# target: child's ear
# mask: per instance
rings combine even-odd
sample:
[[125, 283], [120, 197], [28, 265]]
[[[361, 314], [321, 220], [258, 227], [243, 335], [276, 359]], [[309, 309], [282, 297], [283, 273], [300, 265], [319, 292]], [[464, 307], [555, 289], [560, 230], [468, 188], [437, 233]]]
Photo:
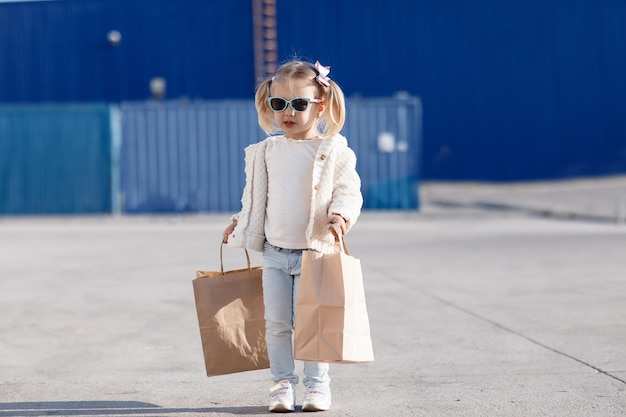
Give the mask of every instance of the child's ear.
[[318, 118], [321, 117], [326, 110], [327, 102], [325, 101], [318, 104], [317, 112], [316, 113]]

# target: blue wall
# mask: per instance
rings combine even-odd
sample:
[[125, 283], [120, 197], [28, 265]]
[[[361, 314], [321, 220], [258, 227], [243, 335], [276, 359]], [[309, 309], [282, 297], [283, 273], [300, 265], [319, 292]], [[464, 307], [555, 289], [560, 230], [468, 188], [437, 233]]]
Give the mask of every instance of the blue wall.
[[[348, 96], [381, 97], [404, 91], [421, 98], [423, 106], [422, 178], [462, 180], [522, 180], [626, 173], [626, 51], [626, 2], [613, 0], [388, 0], [383, 8], [378, 0], [317, 0], [314, 7], [308, 2], [277, 0], [279, 57], [297, 56], [319, 60], [332, 67], [331, 76], [339, 82]], [[0, 102], [143, 100], [148, 97], [149, 78], [160, 76], [168, 81], [168, 98], [251, 98], [254, 88], [251, 0], [63, 0], [47, 2], [0, 4]], [[124, 36], [118, 48], [106, 43], [106, 33], [115, 28]]]
[[386, 96], [402, 89], [422, 98], [424, 108], [423, 177], [428, 178], [491, 180], [515, 180], [626, 173], [626, 16], [626, 3], [612, 0], [484, 0], [388, 1], [380, 8], [380, 2], [320, 0], [305, 13], [300, 2], [279, 1], [279, 51], [317, 58], [333, 66], [332, 74], [348, 93], [369, 96]]
[[[164, 77], [167, 81], [167, 97], [181, 98], [249, 97], [254, 87], [251, 1], [247, 0], [213, 1], [197, 0], [56, 0], [54, 1], [0, 4], [0, 102], [46, 102], [142, 100], [150, 97], [149, 82], [152, 77]], [[119, 46], [112, 46], [107, 40], [107, 33], [112, 30], [118, 30], [123, 37]]]

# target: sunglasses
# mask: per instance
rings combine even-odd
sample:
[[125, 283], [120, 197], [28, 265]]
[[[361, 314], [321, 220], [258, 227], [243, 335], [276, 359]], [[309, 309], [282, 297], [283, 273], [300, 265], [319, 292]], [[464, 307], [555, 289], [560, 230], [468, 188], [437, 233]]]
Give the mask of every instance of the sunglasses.
[[269, 97], [268, 101], [271, 108], [274, 112], [284, 112], [289, 104], [293, 110], [297, 112], [304, 112], [307, 108], [310, 103], [320, 103], [324, 100], [308, 98], [300, 97], [294, 98], [290, 100], [280, 97]]

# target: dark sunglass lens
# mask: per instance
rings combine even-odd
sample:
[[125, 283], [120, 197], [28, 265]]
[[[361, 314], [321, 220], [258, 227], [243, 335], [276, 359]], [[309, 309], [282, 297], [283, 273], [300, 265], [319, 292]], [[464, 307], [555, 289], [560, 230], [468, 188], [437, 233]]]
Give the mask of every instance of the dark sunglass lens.
[[284, 110], [287, 104], [285, 100], [281, 98], [272, 98], [270, 101], [270, 105], [273, 110], [276, 111], [280, 111]]
[[299, 98], [292, 100], [291, 104], [294, 109], [295, 110], [300, 112], [305, 111], [308, 105], [308, 101], [304, 99]]

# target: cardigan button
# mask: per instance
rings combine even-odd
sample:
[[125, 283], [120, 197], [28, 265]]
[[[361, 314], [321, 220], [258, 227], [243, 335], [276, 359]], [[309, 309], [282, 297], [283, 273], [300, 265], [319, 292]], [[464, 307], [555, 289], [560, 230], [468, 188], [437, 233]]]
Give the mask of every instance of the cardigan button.
[[314, 188], [315, 190], [319, 190], [319, 185], [315, 185]]
[[326, 155], [324, 154], [323, 153], [320, 157], [321, 160], [325, 160], [326, 159]]

